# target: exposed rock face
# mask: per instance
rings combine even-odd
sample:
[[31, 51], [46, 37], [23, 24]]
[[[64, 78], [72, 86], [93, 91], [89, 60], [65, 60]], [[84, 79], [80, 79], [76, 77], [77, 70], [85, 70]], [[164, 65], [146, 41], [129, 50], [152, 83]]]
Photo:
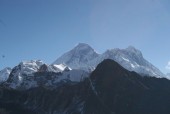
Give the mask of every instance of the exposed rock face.
[[[29, 114], [35, 114], [39, 113], [44, 114], [170, 114], [170, 107], [170, 81], [166, 79], [162, 78], [147, 77], [143, 77], [138, 74], [134, 72], [130, 72], [121, 66], [116, 62], [112, 60], [105, 60], [97, 66], [90, 76], [79, 82], [73, 82], [69, 80], [63, 80], [58, 83], [60, 85], [53, 89], [52, 89], [41, 86], [25, 90], [15, 90], [8, 88], [0, 88], [0, 107], [5, 110], [9, 111], [12, 114], [22, 114], [29, 111]], [[20, 110], [15, 110], [13, 107]]]
[[4, 82], [4, 85], [7, 87], [15, 89], [23, 90], [37, 87], [42, 86], [49, 88], [55, 88], [59, 85], [58, 83], [63, 80], [69, 80], [75, 82], [79, 82], [89, 75], [88, 73], [82, 70], [73, 70], [70, 68], [62, 64], [56, 65], [49, 65], [45, 64], [41, 61], [31, 60], [33, 61], [29, 61], [21, 62], [20, 64], [13, 68], [6, 82]]
[[42, 64], [44, 65], [41, 65], [38, 71], [39, 72], [48, 72], [48, 66], [46, 64]]

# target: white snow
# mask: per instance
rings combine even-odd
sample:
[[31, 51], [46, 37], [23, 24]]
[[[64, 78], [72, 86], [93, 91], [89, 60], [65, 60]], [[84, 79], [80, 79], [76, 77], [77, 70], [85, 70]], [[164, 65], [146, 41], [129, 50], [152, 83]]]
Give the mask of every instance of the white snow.
[[[11, 73], [11, 77], [9, 77], [12, 82], [6, 82], [8, 86], [14, 89], [21, 88], [28, 89], [34, 87], [36, 87], [40, 85], [49, 86], [55, 85], [59, 82], [63, 80], [67, 79], [74, 82], [78, 82], [84, 79], [87, 75], [87, 73], [83, 70], [78, 70], [78, 69], [73, 70], [67, 66], [63, 64], [48, 65], [44, 63], [41, 61], [32, 60], [30, 61], [26, 61], [22, 62], [17, 66], [15, 67]], [[46, 68], [47, 66], [47, 70], [43, 71], [38, 69], [41, 69], [41, 66], [43, 66], [43, 68]], [[37, 73], [38, 77], [34, 76], [37, 75], [35, 74], [36, 72], [38, 73], [39, 71], [40, 75], [39, 76]], [[47, 75], [46, 74], [48, 71], [48, 73], [52, 73], [53, 72], [55, 74]], [[45, 71], [46, 73], [40, 73]], [[48, 76], [50, 78], [45, 78]]]
[[95, 69], [97, 65], [105, 59], [111, 59], [117, 62], [122, 66], [128, 70], [137, 72], [138, 73], [151, 76], [160, 77], [166, 77], [161, 71], [145, 59], [143, 57], [142, 53], [138, 50], [132, 46], [127, 47], [129, 48], [123, 49], [116, 48], [114, 49], [110, 49], [103, 53], [104, 54], [99, 54], [94, 51], [88, 44], [83, 44], [81, 43], [70, 51], [66, 53], [56, 60], [53, 64], [59, 64], [63, 63], [73, 69], [82, 69], [87, 71], [91, 71]]
[[53, 65], [57, 68], [59, 68], [62, 72], [65, 68], [66, 67], [62, 64], [58, 65]]
[[131, 65], [130, 63], [131, 67], [135, 68], [135, 67], [132, 63]]
[[64, 64], [73, 69], [82, 69], [88, 71], [90, 70], [91, 72], [91, 68], [95, 68], [91, 65], [91, 61], [100, 55], [97, 53], [96, 52], [96, 51], [87, 44], [79, 43], [76, 47], [67, 53], [66, 53], [55, 61], [53, 64]]
[[21, 73], [23, 74], [27, 74], [28, 75], [38, 71], [38, 70], [40, 67], [40, 66], [44, 64], [43, 61], [39, 60], [32, 60], [30, 61], [24, 61], [20, 63], [21, 69]]
[[87, 72], [83, 71], [85, 70], [81, 70], [73, 69], [75, 70], [68, 71], [64, 71], [62, 72], [62, 76], [60, 76], [55, 80], [55, 84], [56, 82], [60, 82], [62, 80], [67, 79], [74, 82], [79, 82], [83, 80], [84, 78], [88, 76]]
[[6, 81], [7, 80], [12, 69], [10, 68], [4, 68], [4, 69], [0, 71], [0, 83]]
[[[37, 87], [40, 82], [41, 82], [46, 86], [50, 86], [54, 84], [56, 84], [61, 81], [67, 79], [71, 81], [78, 82], [84, 79], [84, 77], [88, 76], [87, 72], [92, 71], [96, 68], [97, 65], [105, 59], [111, 59], [117, 62], [121, 65], [128, 70], [137, 72], [138, 73], [146, 75], [154, 76], [159, 78], [162, 77], [169, 77], [161, 73], [159, 69], [158, 69], [146, 60], [143, 57], [142, 53], [138, 50], [131, 46], [125, 49], [120, 49], [118, 48], [114, 49], [110, 49], [103, 53], [104, 54], [99, 54], [87, 44], [79, 43], [76, 47], [59, 58], [51, 65], [46, 64], [40, 60], [23, 61], [11, 71], [11, 69], [7, 69], [7, 68], [1, 71], [0, 72], [0, 82], [6, 81], [9, 77], [12, 81], [13, 82], [8, 83], [10, 88], [18, 88], [22, 86], [28, 89], [33, 87]], [[37, 72], [50, 72], [56, 73], [56, 75], [52, 76], [48, 79], [43, 80], [44, 82], [41, 81], [41, 79], [34, 79], [37, 77], [33, 74]], [[9, 76], [11, 73], [10, 78]], [[45, 67], [45, 71], [44, 70]]]
[[129, 60], [123, 57], [122, 58], [122, 59], [128, 62], [131, 62]]
[[22, 77], [20, 73], [19, 72], [18, 77], [19, 81], [22, 81], [23, 78]]
[[[56, 64], [52, 65], [62, 71], [64, 71], [67, 66], [63, 64], [59, 64], [59, 65]], [[68, 67], [69, 71], [70, 70], [72, 69]]]

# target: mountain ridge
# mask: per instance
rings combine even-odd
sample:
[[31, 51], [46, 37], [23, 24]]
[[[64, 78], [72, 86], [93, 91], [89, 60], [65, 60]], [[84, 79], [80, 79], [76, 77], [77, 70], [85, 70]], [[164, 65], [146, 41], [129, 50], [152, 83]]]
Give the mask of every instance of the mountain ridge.
[[[109, 49], [104, 52], [105, 53], [100, 54], [96, 53], [93, 48], [89, 45], [88, 44], [80, 43], [75, 47], [61, 56], [55, 61], [51, 64], [56, 64], [63, 63], [70, 67], [74, 69], [82, 69], [88, 71], [93, 71], [99, 63], [103, 61], [105, 59], [111, 59], [117, 62], [121, 65], [128, 70], [137, 72], [138, 73], [144, 75], [154, 76], [160, 78], [160, 77], [164, 77], [168, 78], [157, 68], [149, 62], [144, 58], [141, 51], [132, 46], [130, 46], [124, 49], [114, 48], [116, 49]], [[82, 49], [86, 49], [84, 50], [82, 52]], [[76, 51], [76, 53], [74, 53], [72, 52]], [[85, 50], [85, 54], [84, 52]], [[93, 56], [94, 55], [96, 56]]]
[[79, 68], [79, 70], [77, 69], [72, 70], [72, 69], [62, 64], [56, 65], [48, 65], [43, 62], [39, 60], [32, 60], [30, 61], [25, 61], [20, 63], [12, 69], [9, 75], [9, 78], [5, 81], [3, 83], [4, 86], [9, 87], [15, 89], [27, 89], [34, 88], [40, 86], [44, 86], [48, 88], [55, 88], [60, 82], [65, 80], [68, 81], [78, 82], [88, 75], [89, 74]]
[[[99, 64], [89, 77], [85, 78], [83, 81], [76, 83], [69, 81], [63, 83], [55, 89], [51, 89], [41, 86], [24, 90], [19, 91], [14, 89], [4, 88], [0, 87], [0, 92], [2, 93], [0, 97], [0, 107], [5, 110], [10, 112], [10, 114], [22, 114], [25, 112], [29, 112], [32, 114], [78, 114], [162, 114], [170, 114], [169, 104], [170, 105], [169, 99], [170, 101], [170, 81], [164, 78], [148, 77], [143, 77], [133, 71], [129, 71], [124, 68], [118, 63], [110, 59], [106, 59]], [[16, 108], [11, 108], [11, 106], [14, 107]]]

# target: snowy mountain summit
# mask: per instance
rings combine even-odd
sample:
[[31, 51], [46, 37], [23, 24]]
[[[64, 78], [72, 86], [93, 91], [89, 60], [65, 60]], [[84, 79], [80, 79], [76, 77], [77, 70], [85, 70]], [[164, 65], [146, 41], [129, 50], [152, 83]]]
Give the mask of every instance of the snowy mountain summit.
[[79, 82], [86, 77], [87, 77], [90, 72], [94, 70], [99, 63], [106, 59], [111, 59], [115, 61], [125, 68], [126, 69], [130, 71], [134, 71], [144, 76], [145, 75], [159, 77], [157, 78], [164, 77], [169, 77], [167, 76], [166, 76], [158, 69], [144, 58], [140, 50], [137, 49], [132, 46], [127, 47], [129, 48], [123, 49], [116, 48], [114, 49], [109, 49], [104, 52], [105, 53], [100, 54], [95, 51], [92, 47], [87, 44], [81, 43], [79, 43], [79, 44], [69, 51], [64, 54], [56, 60], [53, 64], [49, 65], [44, 63], [43, 61], [39, 60], [24, 61], [20, 63], [12, 69], [8, 68], [3, 69], [0, 73], [0, 83], [3, 82], [9, 87], [16, 89], [18, 88], [27, 89], [40, 86], [53, 87], [58, 85], [58, 83], [64, 80], [67, 80], [75, 82]]
[[98, 58], [100, 54], [97, 53], [97, 51], [96, 53], [94, 49], [87, 44], [81, 43], [78, 44], [78, 45], [68, 52], [64, 54], [53, 63], [54, 64], [60, 64], [62, 63], [67, 65], [73, 69], [82, 69], [87, 71], [88, 70], [94, 69], [94, 67], [95, 66], [91, 65], [91, 61], [97, 58], [97, 56]]
[[67, 66], [63, 64], [48, 65], [43, 62], [44, 61], [38, 60], [32, 60], [30, 61], [24, 61], [19, 64], [12, 69], [10, 75], [8, 72], [8, 77], [6, 80], [5, 85], [8, 87], [15, 89], [28, 89], [41, 86], [50, 87], [55, 87], [59, 84], [58, 83], [64, 80], [70, 80], [68, 81], [78, 82], [88, 75], [85, 71], [81, 70], [73, 70]]
[[3, 82], [5, 82], [7, 80], [12, 69], [8, 67], [6, 68], [4, 68], [4, 69], [0, 71], [0, 83]]
[[127, 47], [129, 48], [123, 49], [116, 48], [114, 49], [109, 49], [104, 52], [105, 53], [100, 54], [96, 53], [96, 51], [90, 46], [87, 44], [81, 43], [79, 44], [71, 50], [64, 54], [56, 60], [53, 64], [57, 64], [62, 63], [72, 68], [73, 69], [82, 69], [87, 71], [95, 69], [97, 65], [105, 59], [111, 59], [117, 62], [122, 66], [128, 70], [137, 72], [138, 73], [144, 75], [146, 75], [158, 77], [165, 77], [165, 75], [157, 68], [145, 59], [144, 58], [140, 50], [137, 49], [132, 46]]

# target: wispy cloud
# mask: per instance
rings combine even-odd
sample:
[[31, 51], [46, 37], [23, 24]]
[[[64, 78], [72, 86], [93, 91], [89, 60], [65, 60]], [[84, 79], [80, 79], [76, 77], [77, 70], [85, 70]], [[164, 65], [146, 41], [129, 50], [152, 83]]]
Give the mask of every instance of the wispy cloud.
[[165, 68], [168, 70], [170, 70], [170, 61], [169, 61]]

